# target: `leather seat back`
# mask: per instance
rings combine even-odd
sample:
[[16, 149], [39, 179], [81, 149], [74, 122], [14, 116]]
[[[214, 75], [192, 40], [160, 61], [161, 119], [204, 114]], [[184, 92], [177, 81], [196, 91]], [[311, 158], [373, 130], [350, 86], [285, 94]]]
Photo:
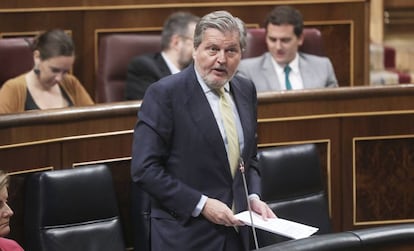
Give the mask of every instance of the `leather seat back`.
[[61, 170], [36, 173], [28, 177], [26, 186], [25, 217], [25, 251], [53, 251], [57, 250], [98, 251], [124, 251], [125, 247], [117, 203], [111, 173], [107, 165], [92, 166]]
[[157, 52], [161, 50], [161, 36], [158, 34], [131, 34], [108, 34], [100, 36], [98, 48], [97, 81], [95, 88], [95, 101], [98, 103], [123, 101], [125, 98], [125, 85], [127, 74], [127, 69], [129, 64], [133, 57], [148, 53]]
[[342, 232], [319, 235], [312, 236], [307, 238], [296, 240], [291, 240], [267, 246], [259, 249], [261, 251], [283, 251], [287, 250], [304, 251], [351, 251], [368, 250], [372, 251], [405, 250], [412, 250], [414, 239], [414, 226], [413, 222], [408, 224], [398, 224], [383, 226], [360, 229]]
[[358, 237], [353, 234], [349, 232], [342, 232], [338, 233], [334, 233], [321, 235], [311, 236], [307, 238], [287, 241], [264, 247], [259, 249], [261, 251], [286, 251], [290, 250], [301, 251], [353, 251], [360, 250], [360, 241]]
[[[262, 181], [262, 198], [272, 209], [279, 217], [320, 228], [317, 234], [331, 233], [331, 226], [327, 196], [324, 183], [322, 177], [319, 155], [316, 145], [312, 144], [297, 145], [263, 148], [258, 151], [258, 158], [261, 171]], [[287, 240], [288, 239], [264, 232], [260, 236], [262, 245], [268, 245], [278, 242]]]
[[0, 87], [9, 79], [13, 78], [28, 71], [32, 69], [34, 65], [33, 54], [30, 45], [32, 38], [26, 38], [22, 37], [20, 38], [1, 38], [0, 41]]

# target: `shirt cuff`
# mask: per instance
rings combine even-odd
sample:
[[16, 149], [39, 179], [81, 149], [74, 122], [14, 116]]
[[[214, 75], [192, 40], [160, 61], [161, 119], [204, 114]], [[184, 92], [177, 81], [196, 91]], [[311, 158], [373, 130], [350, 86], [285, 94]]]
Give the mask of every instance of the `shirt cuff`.
[[259, 195], [255, 194], [251, 194], [248, 196], [249, 200], [256, 199], [260, 200], [260, 199]]
[[198, 203], [192, 213], [193, 218], [194, 217], [198, 217], [200, 214], [206, 202], [208, 197], [204, 195], [202, 195]]

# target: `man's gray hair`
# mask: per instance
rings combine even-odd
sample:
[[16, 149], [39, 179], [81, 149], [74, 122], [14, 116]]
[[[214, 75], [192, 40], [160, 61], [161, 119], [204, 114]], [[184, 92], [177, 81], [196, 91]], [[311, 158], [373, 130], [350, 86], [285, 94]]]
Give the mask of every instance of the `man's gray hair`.
[[197, 24], [195, 29], [194, 38], [194, 48], [198, 48], [203, 40], [204, 30], [211, 28], [216, 29], [222, 32], [233, 32], [235, 31], [239, 33], [239, 40], [241, 49], [244, 50], [246, 46], [246, 29], [243, 21], [240, 19], [231, 15], [228, 11], [215, 11], [204, 16]]
[[195, 24], [201, 19], [189, 12], [183, 12], [179, 11], [181, 12], [176, 12], [171, 14], [164, 23], [163, 29], [161, 35], [161, 49], [164, 50], [169, 49], [170, 44], [171, 40], [174, 35], [178, 35], [184, 37], [188, 36], [190, 33], [189, 26], [194, 23]]

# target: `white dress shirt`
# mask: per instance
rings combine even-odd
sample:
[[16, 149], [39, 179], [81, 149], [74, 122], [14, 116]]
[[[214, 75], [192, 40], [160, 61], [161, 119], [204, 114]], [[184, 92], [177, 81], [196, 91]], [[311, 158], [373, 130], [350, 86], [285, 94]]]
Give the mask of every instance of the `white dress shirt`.
[[164, 52], [161, 52], [161, 55], [165, 61], [167, 65], [167, 66], [172, 74], [174, 74], [180, 72], [180, 69], [175, 66], [167, 56]]
[[[299, 57], [297, 52], [296, 55], [294, 59], [289, 63], [291, 70], [289, 74], [289, 79], [293, 90], [294, 89], [303, 89], [304, 87], [303, 82], [299, 69]], [[280, 65], [275, 61], [273, 57], [272, 56], [272, 60], [273, 66], [277, 74], [278, 79], [280, 84], [281, 83], [282, 83], [282, 87], [281, 85], [282, 90], [286, 90], [286, 86], [284, 69], [285, 65]]]

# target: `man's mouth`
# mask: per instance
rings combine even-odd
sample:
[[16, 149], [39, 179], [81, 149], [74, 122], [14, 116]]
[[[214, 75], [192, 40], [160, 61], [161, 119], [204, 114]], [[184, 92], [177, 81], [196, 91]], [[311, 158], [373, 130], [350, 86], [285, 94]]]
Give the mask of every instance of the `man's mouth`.
[[213, 72], [214, 71], [217, 73], [222, 74], [226, 74], [227, 72], [228, 71], [224, 68], [213, 68]]

